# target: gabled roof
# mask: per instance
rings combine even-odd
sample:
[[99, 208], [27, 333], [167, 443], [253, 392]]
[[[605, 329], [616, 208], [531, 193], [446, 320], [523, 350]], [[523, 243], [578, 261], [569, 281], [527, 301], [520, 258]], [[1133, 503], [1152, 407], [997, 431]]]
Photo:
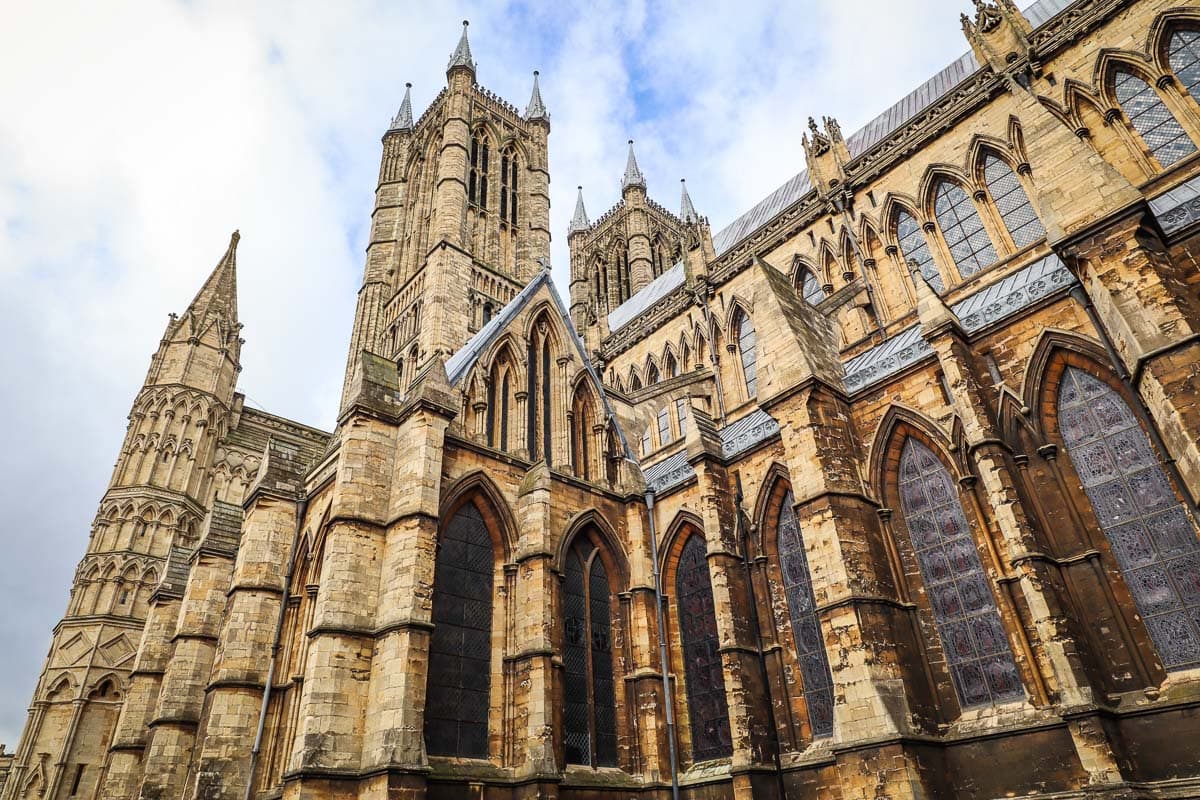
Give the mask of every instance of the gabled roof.
[[609, 329], [614, 332], [630, 322], [663, 298], [670, 294], [673, 290], [684, 283], [685, 279], [684, 263], [680, 261], [608, 314]]

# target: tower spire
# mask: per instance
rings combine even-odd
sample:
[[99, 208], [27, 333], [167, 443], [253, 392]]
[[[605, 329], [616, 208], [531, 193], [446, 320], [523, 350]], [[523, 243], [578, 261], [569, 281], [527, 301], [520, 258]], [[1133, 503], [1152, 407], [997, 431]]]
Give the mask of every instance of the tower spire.
[[622, 190], [631, 186], [638, 186], [645, 188], [646, 184], [644, 176], [638, 166], [634, 152], [632, 138], [628, 142], [628, 152], [626, 168], [622, 180]]
[[535, 120], [548, 120], [549, 116], [548, 112], [541, 97], [538, 78], [540, 73], [534, 69], [533, 76], [533, 87], [531, 97], [525, 112], [525, 118], [530, 121]]
[[686, 179], [681, 179], [681, 184], [682, 188], [681, 195], [681, 206], [680, 219], [687, 224], [692, 224], [699, 221], [699, 216], [696, 211], [687, 189], [686, 184]]
[[413, 127], [413, 119], [411, 101], [411, 83], [405, 83], [406, 91], [401, 105], [390, 126], [389, 131], [411, 131]]
[[447, 67], [448, 71], [460, 67], [468, 69], [473, 73], [475, 70], [475, 64], [473, 60], [468, 40], [467, 31], [469, 24], [469, 20], [464, 20], [462, 33], [459, 41], [454, 51], [451, 56]]
[[568, 235], [588, 229], [591, 226], [586, 213], [582, 192], [581, 184], [578, 188], [578, 193], [576, 207], [568, 231]]
[[221, 317], [226, 323], [237, 325], [236, 251], [241, 235], [236, 229], [232, 234], [227, 250], [184, 313], [184, 317], [192, 316], [198, 323], [210, 316]]

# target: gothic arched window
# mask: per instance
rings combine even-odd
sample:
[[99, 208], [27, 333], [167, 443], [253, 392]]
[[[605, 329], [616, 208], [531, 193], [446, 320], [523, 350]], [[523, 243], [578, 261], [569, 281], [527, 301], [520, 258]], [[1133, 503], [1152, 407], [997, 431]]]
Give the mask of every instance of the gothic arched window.
[[488, 167], [490, 152], [490, 146], [487, 134], [478, 129], [472, 137], [470, 156], [470, 166], [468, 180], [468, 199], [471, 204], [486, 209], [487, 205], [488, 173]]
[[516, 226], [517, 202], [517, 158], [515, 150], [511, 146], [504, 149], [502, 155], [500, 176], [501, 184], [499, 206], [499, 215], [501, 224]]
[[805, 267], [801, 267], [799, 284], [801, 296], [805, 301], [814, 306], [821, 302], [825, 296], [824, 289], [812, 272], [812, 271]]
[[944, 284], [931, 255], [926, 238], [915, 218], [906, 210], [900, 209], [896, 217], [896, 233], [901, 257], [906, 261], [910, 260], [915, 261], [919, 270], [934, 291], [940, 293], [944, 291]]
[[951, 475], [938, 457], [922, 443], [909, 436], [903, 445], [899, 468], [900, 505], [916, 557], [959, 702], [962, 708], [1020, 698], [1024, 691], [1002, 622]]
[[738, 340], [738, 346], [747, 396], [751, 397], [755, 396], [757, 389], [756, 350], [756, 334], [751, 318], [739, 309], [734, 317], [734, 326]]
[[1192, 29], [1176, 30], [1170, 38], [1168, 49], [1168, 58], [1170, 66], [1185, 89], [1193, 98], [1200, 102], [1200, 31]]
[[1184, 506], [1180, 503], [1142, 428], [1124, 399], [1106, 383], [1076, 367], [1066, 367], [1058, 392], [1057, 405], [1060, 430], [1068, 453], [1163, 664], [1168, 671], [1200, 665], [1200, 540]]
[[682, 398], [678, 398], [675, 402], [680, 437], [685, 437], [687, 433], [687, 428], [688, 410], [687, 401]]
[[966, 278], [997, 261], [997, 256], [994, 247], [984, 228], [973, 202], [962, 187], [952, 181], [943, 179], [938, 184], [935, 190], [934, 203], [935, 216], [959, 273]]
[[677, 377], [679, 373], [678, 363], [672, 353], [668, 351], [664, 358], [664, 367], [667, 377], [670, 378]]
[[592, 435], [593, 415], [591, 395], [584, 386], [580, 386], [576, 392], [573, 404], [572, 458], [575, 474], [586, 480], [591, 480], [591, 454], [590, 439]]
[[1196, 151], [1196, 146], [1150, 84], [1129, 70], [1119, 68], [1114, 74], [1114, 89], [1117, 100], [1131, 124], [1162, 167], [1167, 168]]
[[794, 508], [794, 498], [790, 489], [783, 499], [777, 522], [777, 543], [783, 582], [801, 673], [810, 726], [814, 737], [827, 736], [833, 734], [833, 683], [820, 625], [803, 538]]
[[676, 578], [676, 594], [692, 743], [693, 757], [696, 762], [731, 756], [732, 748], [728, 710], [711, 583], [708, 569], [706, 544], [703, 536], [693, 533], [683, 545], [679, 559]]
[[667, 407], [664, 407], [657, 412], [656, 418], [658, 433], [658, 437], [660, 446], [664, 446], [671, 441], [669, 411]]
[[494, 553], [491, 539], [484, 521], [477, 508], [468, 502], [452, 519], [439, 538], [435, 567], [429, 661], [425, 723], [426, 748], [429, 754], [485, 759], [488, 754], [488, 730]]
[[568, 553], [564, 581], [564, 712], [566, 763], [612, 768], [617, 765], [616, 709], [612, 649], [611, 591], [607, 572], [595, 546], [581, 535]]
[[1006, 162], [989, 152], [984, 159], [984, 179], [988, 190], [1015, 245], [1019, 249], [1032, 243], [1045, 236], [1045, 230], [1033, 208], [1024, 189], [1016, 175]]

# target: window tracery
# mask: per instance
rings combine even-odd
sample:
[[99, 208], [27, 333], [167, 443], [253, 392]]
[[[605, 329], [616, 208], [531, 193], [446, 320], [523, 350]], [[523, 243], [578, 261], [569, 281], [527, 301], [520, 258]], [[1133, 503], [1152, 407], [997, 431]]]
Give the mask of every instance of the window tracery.
[[1171, 36], [1168, 47], [1168, 62], [1184, 89], [1196, 100], [1200, 103], [1200, 30], [1190, 29], [1181, 29], [1175, 31]]
[[676, 594], [692, 743], [693, 759], [698, 762], [732, 755], [732, 745], [711, 582], [708, 570], [706, 543], [701, 535], [692, 533], [681, 549], [676, 578]]
[[1150, 84], [1143, 79], [1127, 69], [1116, 69], [1113, 86], [1116, 98], [1124, 113], [1147, 147], [1163, 168], [1169, 167], [1196, 151], [1196, 146]]
[[800, 293], [802, 298], [811, 305], [817, 305], [824, 299], [825, 295], [824, 289], [813, 273], [806, 267], [801, 267], [799, 279]]
[[902, 258], [916, 262], [918, 269], [935, 292], [942, 293], [945, 289], [941, 276], [934, 262], [924, 233], [910, 212], [901, 208], [897, 213], [896, 220], [898, 245]]
[[566, 763], [605, 767], [617, 766], [616, 715], [612, 647], [611, 593], [607, 571], [595, 545], [581, 535], [568, 553], [564, 581], [564, 711]]
[[988, 152], [984, 159], [984, 179], [989, 193], [1016, 247], [1020, 249], [1044, 237], [1045, 230], [1016, 174], [1002, 159]]
[[736, 314], [734, 322], [737, 335], [743, 376], [747, 397], [756, 396], [757, 386], [756, 349], [756, 334], [751, 318], [739, 309]]
[[997, 261], [997, 254], [971, 198], [957, 183], [944, 179], [938, 182], [934, 195], [934, 208], [935, 216], [952, 258], [961, 276], [965, 278], [973, 275]]

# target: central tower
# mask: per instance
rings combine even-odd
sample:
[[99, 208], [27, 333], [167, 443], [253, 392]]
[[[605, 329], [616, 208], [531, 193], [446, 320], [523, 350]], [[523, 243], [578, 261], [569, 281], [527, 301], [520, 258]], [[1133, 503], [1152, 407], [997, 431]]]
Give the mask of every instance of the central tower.
[[548, 144], [550, 125], [535, 71], [531, 97], [524, 114], [478, 84], [465, 26], [447, 67], [447, 85], [414, 123], [410, 87], [385, 136], [363, 284], [360, 290], [345, 383], [351, 385], [363, 349], [394, 359], [399, 364], [401, 387], [406, 386], [431, 356], [449, 357], [521, 290], [550, 255]]

